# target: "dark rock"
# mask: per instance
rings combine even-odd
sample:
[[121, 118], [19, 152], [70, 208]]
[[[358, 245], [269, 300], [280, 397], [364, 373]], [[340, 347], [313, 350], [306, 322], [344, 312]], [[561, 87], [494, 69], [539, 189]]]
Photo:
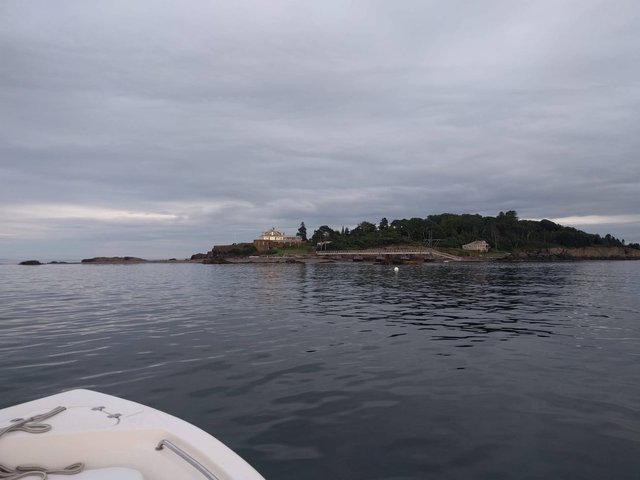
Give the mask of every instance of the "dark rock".
[[253, 243], [237, 243], [230, 245], [215, 245], [212, 250], [207, 253], [207, 258], [216, 257], [243, 257], [253, 255], [257, 252]]
[[540, 249], [536, 250], [513, 252], [501, 261], [510, 262], [541, 262], [564, 261], [576, 260], [562, 251], [558, 251], [556, 252], [549, 249]]
[[193, 255], [192, 255], [190, 259], [191, 260], [204, 260], [207, 256], [207, 254], [203, 253], [197, 253]]
[[26, 260], [28, 261], [23, 261], [18, 265], [42, 265], [42, 263], [40, 261], [36, 260]]
[[124, 257], [96, 257], [88, 259], [84, 259], [80, 262], [83, 263], [109, 264], [122, 264], [139, 263], [143, 263], [147, 261], [136, 257], [126, 256]]
[[625, 260], [636, 259], [640, 260], [640, 251], [633, 249], [622, 247], [582, 247], [574, 248], [553, 247], [534, 250], [515, 252], [501, 260], [507, 262], [542, 262], [565, 261], [592, 260]]
[[226, 258], [218, 257], [209, 257], [204, 259], [202, 263], [205, 264], [226, 264], [231, 263], [225, 259]]

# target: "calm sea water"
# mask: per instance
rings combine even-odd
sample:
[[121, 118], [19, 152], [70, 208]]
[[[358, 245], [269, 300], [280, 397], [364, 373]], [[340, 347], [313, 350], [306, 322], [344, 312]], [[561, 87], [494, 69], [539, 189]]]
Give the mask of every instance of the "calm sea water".
[[389, 267], [357, 264], [303, 265], [142, 265], [121, 266], [53, 265], [36, 267], [0, 266], [0, 407], [79, 387], [94, 389], [154, 406], [200, 426], [237, 451], [268, 479], [640, 479], [640, 262], [588, 262], [563, 264], [448, 264], [400, 267], [398, 275]]

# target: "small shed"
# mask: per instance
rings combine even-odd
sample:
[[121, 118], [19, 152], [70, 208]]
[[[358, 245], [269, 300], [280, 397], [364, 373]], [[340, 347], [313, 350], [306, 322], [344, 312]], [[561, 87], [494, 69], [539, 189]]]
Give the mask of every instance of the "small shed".
[[480, 252], [488, 252], [489, 248], [489, 245], [486, 241], [482, 240], [477, 240], [462, 246], [463, 250], [475, 251]]

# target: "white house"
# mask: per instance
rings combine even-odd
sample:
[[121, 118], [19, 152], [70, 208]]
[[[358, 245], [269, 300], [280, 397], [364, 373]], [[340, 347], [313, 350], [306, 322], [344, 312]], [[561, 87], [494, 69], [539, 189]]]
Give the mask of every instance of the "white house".
[[263, 251], [282, 246], [295, 246], [302, 243], [302, 239], [297, 236], [288, 236], [272, 227], [272, 228], [262, 233], [259, 239], [254, 240], [254, 245], [258, 251]]
[[462, 246], [463, 250], [467, 250], [481, 252], [487, 252], [489, 249], [489, 245], [486, 241], [482, 240], [478, 240], [464, 245]]

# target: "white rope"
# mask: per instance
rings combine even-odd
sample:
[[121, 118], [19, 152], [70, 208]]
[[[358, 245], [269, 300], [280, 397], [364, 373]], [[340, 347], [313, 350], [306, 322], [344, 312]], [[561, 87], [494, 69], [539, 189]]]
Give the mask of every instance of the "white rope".
[[70, 465], [61, 469], [49, 469], [38, 466], [27, 465], [17, 466], [13, 469], [4, 465], [0, 464], [0, 479], [7, 480], [16, 480], [32, 476], [37, 476], [44, 480], [46, 480], [49, 474], [54, 475], [71, 475], [79, 473], [84, 470], [84, 464], [79, 462]]
[[58, 414], [66, 410], [66, 407], [60, 406], [48, 412], [17, 421], [4, 428], [0, 429], [0, 437], [12, 431], [23, 431], [29, 433], [44, 433], [49, 431], [53, 428], [49, 424], [39, 423]]
[[[0, 479], [5, 480], [17, 480], [29, 477], [38, 477], [42, 480], [46, 480], [49, 474], [66, 475], [71, 475], [79, 473], [84, 469], [84, 464], [79, 462], [70, 465], [61, 469], [48, 469], [40, 466], [24, 465], [13, 468], [0, 464]], [[35, 434], [48, 432], [52, 429], [51, 424], [41, 423], [45, 420], [66, 410], [66, 407], [60, 406], [48, 412], [17, 421], [6, 427], [0, 429], [0, 437], [11, 432], [17, 431], [21, 431]]]

